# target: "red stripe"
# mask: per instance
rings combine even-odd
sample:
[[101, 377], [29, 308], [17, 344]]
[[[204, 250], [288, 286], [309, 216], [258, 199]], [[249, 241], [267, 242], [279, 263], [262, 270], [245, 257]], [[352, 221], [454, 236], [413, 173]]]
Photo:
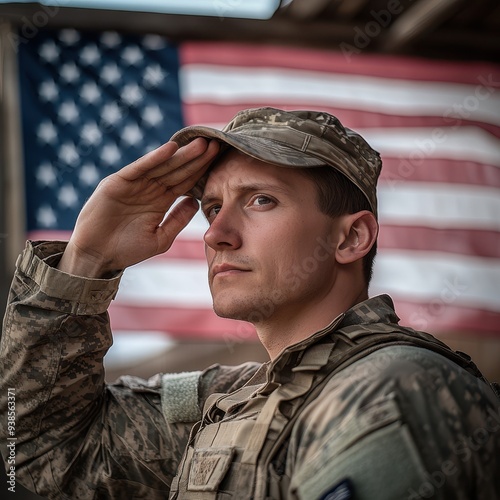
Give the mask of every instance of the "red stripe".
[[500, 188], [500, 167], [484, 164], [472, 161], [437, 158], [426, 155], [423, 146], [419, 150], [416, 146], [411, 159], [402, 156], [398, 158], [390, 157], [382, 154], [383, 164], [380, 178], [381, 184], [385, 184], [397, 190], [405, 182], [413, 181], [422, 182], [429, 182], [483, 186]]
[[71, 238], [72, 231], [54, 230], [32, 230], [27, 233], [26, 238], [33, 241], [67, 241]]
[[478, 309], [461, 305], [448, 304], [439, 299], [428, 302], [423, 302], [402, 300], [395, 298], [396, 311], [401, 320], [401, 324], [406, 325], [418, 330], [423, 330], [430, 333], [455, 332], [475, 332], [483, 334], [498, 335], [500, 332], [500, 313]]
[[253, 326], [248, 323], [218, 317], [211, 309], [205, 308], [146, 307], [137, 307], [126, 305], [122, 305], [118, 302], [113, 302], [109, 308], [112, 330], [164, 331], [175, 337], [206, 339], [214, 339], [232, 341], [256, 340], [256, 335]]
[[198, 239], [190, 239], [178, 238], [167, 252], [154, 257], [155, 260], [160, 259], [189, 259], [205, 261], [204, 243], [202, 238]]
[[[211, 309], [188, 309], [165, 307], [139, 307], [123, 306], [118, 303], [113, 303], [110, 308], [111, 325], [114, 330], [149, 330], [166, 332], [173, 337], [185, 339], [191, 338], [224, 340], [228, 342], [255, 340], [256, 336], [253, 326], [247, 323], [217, 317]], [[445, 303], [439, 299], [428, 302], [424, 302], [401, 300], [394, 296], [397, 312], [403, 325], [432, 333], [473, 331], [484, 334], [495, 334], [499, 333], [500, 314], [494, 312]]]
[[363, 110], [355, 110], [341, 107], [341, 105], [331, 106], [308, 102], [287, 102], [270, 100], [265, 102], [245, 102], [231, 103], [183, 102], [183, 112], [186, 125], [193, 125], [219, 123], [224, 124], [229, 122], [237, 113], [243, 109], [253, 108], [261, 106], [268, 106], [286, 110], [308, 109], [325, 111], [338, 117], [345, 126], [355, 129], [360, 128], [377, 128], [424, 127], [429, 128], [429, 138], [436, 128], [446, 129], [450, 127], [463, 126], [473, 126], [484, 130], [500, 138], [500, 126], [483, 122], [450, 116], [423, 116], [388, 114]]
[[[496, 259], [500, 259], [500, 232], [496, 231], [464, 229], [438, 229], [427, 227], [388, 225], [382, 224], [378, 241], [378, 248], [382, 249], [428, 251], [439, 252]], [[498, 265], [497, 261], [491, 265]]]
[[[405, 57], [369, 55], [355, 55], [350, 58], [344, 56], [342, 52], [273, 46], [237, 44], [194, 42], [180, 45], [180, 57], [181, 65], [192, 64], [209, 64], [242, 67], [258, 67], [289, 68], [332, 73], [369, 76], [430, 82], [443, 82], [479, 85], [490, 85], [495, 88], [500, 87], [500, 65], [484, 62], [457, 62], [442, 60], [431, 60]], [[484, 79], [484, 84], [479, 78]]]

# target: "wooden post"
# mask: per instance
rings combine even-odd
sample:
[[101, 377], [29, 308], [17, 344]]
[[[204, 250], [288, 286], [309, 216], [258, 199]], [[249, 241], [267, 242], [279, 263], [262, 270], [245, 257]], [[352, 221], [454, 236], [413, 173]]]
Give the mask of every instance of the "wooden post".
[[17, 60], [17, 48], [14, 35], [16, 29], [7, 20], [0, 18], [0, 305], [0, 312], [3, 317], [7, 294], [17, 256], [24, 245], [25, 233], [25, 219], [24, 182], [21, 131], [21, 110], [20, 105]]

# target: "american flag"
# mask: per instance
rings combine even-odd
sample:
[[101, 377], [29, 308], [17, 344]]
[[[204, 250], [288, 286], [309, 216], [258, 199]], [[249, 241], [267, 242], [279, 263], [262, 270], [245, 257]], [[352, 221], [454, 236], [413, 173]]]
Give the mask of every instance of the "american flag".
[[[435, 333], [454, 331], [499, 335], [500, 331], [500, 65], [480, 62], [453, 62], [370, 55], [344, 56], [341, 52], [240, 44], [188, 42], [175, 46], [157, 35], [135, 36], [111, 32], [91, 33], [66, 30], [40, 32], [35, 39], [19, 47], [19, 57], [26, 170], [27, 236], [32, 239], [67, 239], [82, 205], [100, 179], [161, 144], [183, 125], [201, 124], [223, 127], [239, 109], [268, 105], [286, 109], [321, 109], [333, 113], [347, 126], [360, 132], [382, 155], [384, 165], [379, 186], [380, 239], [371, 294], [388, 293], [393, 297], [403, 324]], [[201, 237], [207, 225], [198, 214], [167, 253], [128, 269], [110, 311], [114, 330], [159, 331], [181, 339], [251, 339], [254, 332], [248, 325], [219, 318], [212, 312]]]

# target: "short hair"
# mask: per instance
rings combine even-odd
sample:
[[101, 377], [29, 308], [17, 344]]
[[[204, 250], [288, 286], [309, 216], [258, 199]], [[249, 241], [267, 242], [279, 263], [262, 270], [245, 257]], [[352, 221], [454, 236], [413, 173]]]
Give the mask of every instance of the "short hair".
[[[319, 209], [324, 213], [332, 217], [355, 213], [365, 210], [372, 212], [369, 201], [359, 188], [342, 174], [329, 166], [309, 168], [300, 169], [304, 174], [314, 182], [317, 188], [318, 198], [317, 200]], [[374, 261], [377, 251], [377, 240], [363, 259], [363, 274], [367, 287], [372, 279]]]

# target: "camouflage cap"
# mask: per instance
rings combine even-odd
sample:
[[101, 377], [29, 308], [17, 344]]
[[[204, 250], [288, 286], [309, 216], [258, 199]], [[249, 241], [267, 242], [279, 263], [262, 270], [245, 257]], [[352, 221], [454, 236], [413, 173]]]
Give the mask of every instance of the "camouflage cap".
[[[238, 113], [222, 131], [207, 126], [189, 126], [176, 133], [171, 139], [182, 146], [198, 137], [213, 138], [223, 142], [254, 158], [276, 165], [286, 167], [308, 168], [329, 165], [344, 175], [362, 191], [368, 200], [374, 213], [377, 214], [376, 184], [382, 165], [379, 153], [373, 150], [359, 134], [343, 126], [336, 117], [325, 112], [304, 110], [286, 111], [269, 107], [244, 110]], [[192, 192], [196, 197], [200, 198], [207, 178], [201, 180]]]

